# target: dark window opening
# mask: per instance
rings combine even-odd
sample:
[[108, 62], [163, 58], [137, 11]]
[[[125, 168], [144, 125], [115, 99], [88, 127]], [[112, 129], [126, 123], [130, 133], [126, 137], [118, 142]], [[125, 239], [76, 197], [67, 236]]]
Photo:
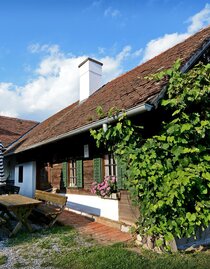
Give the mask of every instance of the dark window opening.
[[21, 183], [23, 183], [23, 166], [19, 166], [18, 178], [18, 182]]

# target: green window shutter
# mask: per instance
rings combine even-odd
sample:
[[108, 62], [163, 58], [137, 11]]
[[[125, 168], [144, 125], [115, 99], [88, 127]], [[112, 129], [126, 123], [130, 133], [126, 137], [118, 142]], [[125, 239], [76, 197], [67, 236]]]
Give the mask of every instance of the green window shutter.
[[102, 182], [102, 176], [103, 178], [102, 173], [103, 175], [102, 170], [102, 159], [100, 158], [95, 158], [94, 160], [93, 158], [94, 172], [94, 181], [98, 182], [98, 183]]
[[83, 188], [83, 161], [81, 160], [77, 160], [76, 163], [76, 175], [77, 183], [77, 187], [82, 188]]
[[66, 189], [68, 185], [67, 181], [68, 183], [68, 162], [63, 162], [62, 165], [62, 177], [63, 185]]
[[120, 189], [125, 189], [125, 181], [126, 167], [124, 163], [123, 165], [120, 161], [120, 158], [117, 158], [117, 187], [120, 191]]

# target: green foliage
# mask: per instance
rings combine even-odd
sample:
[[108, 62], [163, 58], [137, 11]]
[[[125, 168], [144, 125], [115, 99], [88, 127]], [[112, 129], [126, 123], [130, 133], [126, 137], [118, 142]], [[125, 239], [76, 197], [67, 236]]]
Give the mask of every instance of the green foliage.
[[[106, 146], [110, 152], [115, 152], [116, 155], [123, 156], [127, 151], [128, 149], [132, 144], [134, 148], [135, 147], [139, 144], [140, 140], [140, 136], [138, 132], [138, 130], [142, 128], [142, 127], [132, 125], [131, 121], [127, 118], [125, 113], [123, 113], [119, 118], [118, 116], [117, 121], [115, 125], [108, 125], [108, 128], [106, 132], [104, 132], [103, 128], [102, 128], [98, 130], [90, 130], [90, 132], [93, 137], [96, 141], [96, 143], [97, 147]], [[114, 110], [110, 110], [108, 114], [112, 117], [110, 113]], [[113, 117], [117, 117], [115, 113]]]
[[0, 266], [6, 263], [7, 261], [7, 257], [4, 255], [0, 254]]
[[103, 107], [99, 106], [96, 108], [96, 112], [99, 118], [99, 119], [104, 117], [104, 113], [102, 108]]
[[171, 69], [160, 73], [153, 76], [153, 78], [160, 79], [167, 78], [168, 84], [166, 93], [161, 105], [170, 116], [170, 121], [163, 123], [160, 133], [143, 141], [140, 137], [136, 129], [126, 117], [125, 115], [118, 120], [116, 124], [108, 126], [108, 131], [104, 133], [103, 130], [95, 130], [91, 132], [93, 136], [96, 140], [97, 146], [104, 144], [127, 164], [127, 169], [128, 187], [140, 209], [139, 229], [142, 234], [147, 234], [155, 236], [160, 244], [159, 236], [162, 235], [165, 241], [169, 241], [176, 237], [189, 237], [195, 234], [197, 229], [207, 227], [210, 221], [210, 168], [208, 151], [209, 147], [210, 111], [209, 102], [210, 80], [210, 64], [205, 65], [199, 64], [187, 73], [181, 73], [179, 60]]

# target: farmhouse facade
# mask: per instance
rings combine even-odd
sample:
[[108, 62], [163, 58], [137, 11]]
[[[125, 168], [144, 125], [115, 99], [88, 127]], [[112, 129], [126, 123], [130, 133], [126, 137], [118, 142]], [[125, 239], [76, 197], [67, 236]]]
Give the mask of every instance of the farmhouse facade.
[[[2, 143], [4, 151], [15, 143], [21, 138], [33, 129], [38, 123], [39, 122], [29, 120], [25, 120], [17, 118], [10, 117], [4, 116], [0, 116], [0, 143]], [[11, 159], [7, 162], [5, 162], [5, 168], [4, 170], [7, 181], [13, 183], [14, 174], [11, 175], [14, 171], [13, 167], [15, 163], [13, 163], [13, 158], [9, 158]]]
[[[122, 168], [116, 160], [104, 149], [98, 149], [93, 139], [90, 135], [90, 130], [111, 124], [114, 120], [107, 117], [107, 113], [112, 107], [125, 112], [136, 123], [144, 126], [143, 136], [148, 137], [157, 132], [161, 122], [166, 117], [158, 106], [159, 101], [164, 95], [166, 81], [159, 82], [145, 78], [150, 75], [171, 67], [178, 58], [182, 62], [182, 72], [186, 72], [200, 61], [209, 62], [210, 54], [210, 27], [207, 27], [184, 41], [137, 67], [102, 86], [101, 85], [101, 77], [102, 63], [90, 58], [79, 65], [80, 73], [80, 100], [72, 104], [49, 118], [37, 126], [29, 133], [7, 150], [6, 159], [15, 158], [14, 177], [15, 185], [20, 186], [20, 193], [32, 196], [36, 188], [43, 190], [54, 190], [68, 196], [67, 206], [71, 209], [81, 213], [85, 213], [128, 224], [135, 223], [138, 217], [138, 211], [133, 207], [128, 193], [124, 188], [123, 182], [124, 178]], [[119, 197], [115, 199], [104, 199], [91, 193], [90, 188], [94, 181], [100, 182], [104, 176], [117, 176], [117, 181]], [[96, 112], [98, 106], [101, 106], [104, 114], [99, 117]]]

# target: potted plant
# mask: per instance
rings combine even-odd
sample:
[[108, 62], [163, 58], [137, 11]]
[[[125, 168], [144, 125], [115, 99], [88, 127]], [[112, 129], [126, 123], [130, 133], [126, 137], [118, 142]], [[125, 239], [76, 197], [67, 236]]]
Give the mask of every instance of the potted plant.
[[117, 186], [117, 180], [115, 176], [106, 176], [102, 182], [101, 183], [93, 182], [91, 188], [91, 192], [94, 194], [96, 194], [103, 198], [118, 199]]

